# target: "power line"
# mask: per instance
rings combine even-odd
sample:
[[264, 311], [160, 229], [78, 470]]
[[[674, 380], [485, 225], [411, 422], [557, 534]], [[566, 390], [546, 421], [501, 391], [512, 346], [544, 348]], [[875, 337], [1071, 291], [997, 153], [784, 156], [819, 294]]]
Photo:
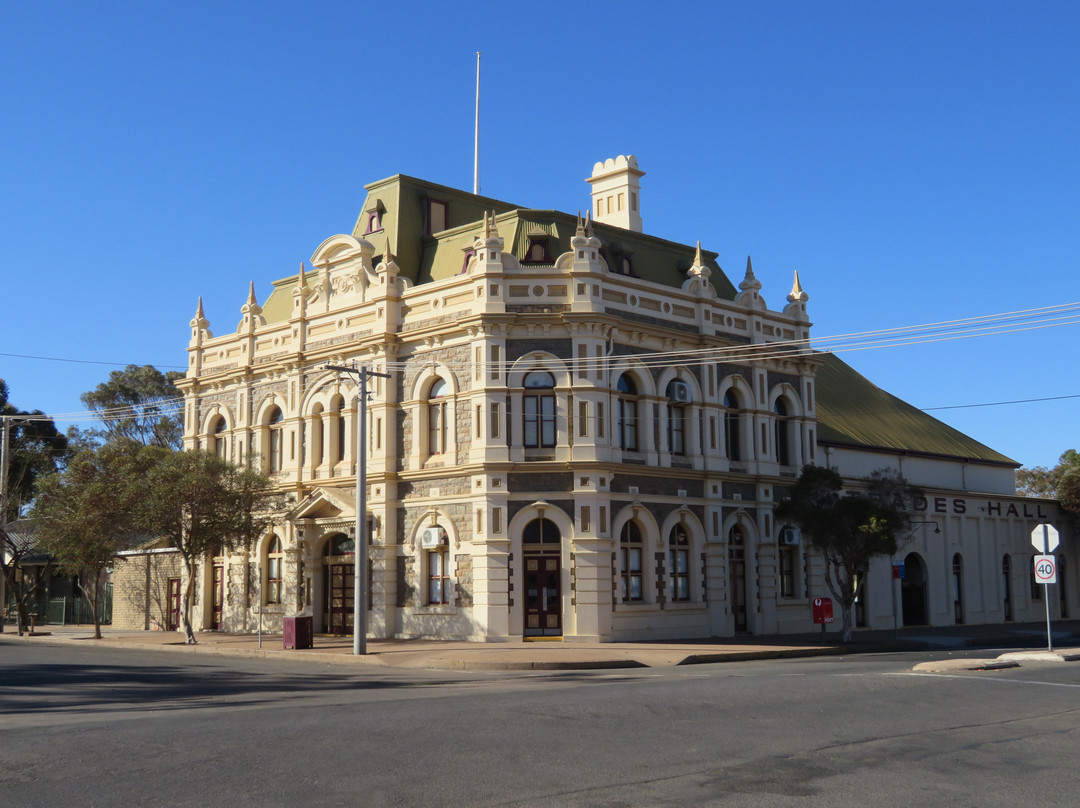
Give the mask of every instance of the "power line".
[[[732, 362], [737, 363], [813, 356], [812, 350], [821, 353], [839, 353], [951, 341], [1080, 324], [1080, 302], [923, 324], [828, 336], [812, 340], [796, 339], [682, 350], [598, 356], [573, 359], [541, 358], [530, 363], [530, 369], [557, 368], [575, 361], [591, 365], [630, 362], [645, 367]], [[146, 409], [160, 408], [163, 415], [182, 406], [183, 397], [156, 400], [151, 405], [133, 405], [102, 410], [49, 414], [39, 418], [63, 422], [127, 418], [146, 415]], [[486, 373], [493, 365], [502, 370], [512, 366], [513, 362], [481, 363], [466, 361], [439, 362], [440, 366], [464, 372], [470, 370]], [[384, 369], [402, 372], [411, 368], [407, 361], [377, 363]], [[59, 361], [96, 364], [121, 364], [86, 360], [70, 360], [51, 357], [23, 357]], [[301, 373], [323, 370], [326, 364], [321, 361], [302, 368]], [[940, 409], [994, 406], [995, 402], [935, 408]], [[244, 386], [250, 390], [277, 383], [272, 381], [261, 381]], [[1029, 401], [1053, 400], [1049, 398]]]

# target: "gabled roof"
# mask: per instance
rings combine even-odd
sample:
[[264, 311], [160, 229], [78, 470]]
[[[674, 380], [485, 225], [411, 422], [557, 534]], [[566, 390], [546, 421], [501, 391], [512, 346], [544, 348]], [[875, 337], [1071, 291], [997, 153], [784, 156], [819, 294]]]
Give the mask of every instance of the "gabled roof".
[[910, 454], [979, 461], [1016, 467], [1020, 464], [879, 388], [833, 354], [821, 354], [823, 362], [817, 374], [818, 443], [873, 449]]

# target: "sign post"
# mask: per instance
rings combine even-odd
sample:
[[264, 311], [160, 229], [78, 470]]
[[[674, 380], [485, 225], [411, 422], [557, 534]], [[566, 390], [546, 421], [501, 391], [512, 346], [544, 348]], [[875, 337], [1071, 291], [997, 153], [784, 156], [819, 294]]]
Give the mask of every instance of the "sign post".
[[1059, 533], [1054, 526], [1046, 523], [1041, 523], [1034, 528], [1031, 535], [1032, 544], [1039, 554], [1035, 556], [1033, 562], [1036, 581], [1044, 586], [1044, 596], [1046, 615], [1048, 651], [1053, 652], [1051, 627], [1049, 585], [1056, 582], [1056, 558], [1051, 554], [1059, 545]]

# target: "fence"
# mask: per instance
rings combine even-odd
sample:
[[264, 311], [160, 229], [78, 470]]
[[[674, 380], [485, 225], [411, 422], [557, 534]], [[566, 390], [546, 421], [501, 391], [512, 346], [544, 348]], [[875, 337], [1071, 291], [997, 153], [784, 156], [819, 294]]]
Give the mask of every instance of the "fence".
[[[32, 599], [28, 606], [28, 611], [36, 615], [36, 623], [41, 624], [64, 625], [86, 625], [94, 623], [90, 607], [85, 598], [81, 596], [68, 596], [66, 597]], [[113, 584], [107, 583], [99, 601], [99, 617], [102, 624], [110, 624], [112, 618]]]

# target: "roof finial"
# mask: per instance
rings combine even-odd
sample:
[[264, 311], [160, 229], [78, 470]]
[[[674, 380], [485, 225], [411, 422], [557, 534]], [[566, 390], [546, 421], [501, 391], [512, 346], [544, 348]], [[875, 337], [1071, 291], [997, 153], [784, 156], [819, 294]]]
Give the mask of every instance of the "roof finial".
[[486, 241], [491, 235], [491, 228], [488, 216], [488, 213], [485, 209], [484, 214], [484, 223], [483, 236]]
[[592, 225], [591, 216], [591, 208], [586, 214], [585, 225], [585, 229], [586, 235], [590, 238], [592, 238], [594, 234]]
[[196, 317], [198, 319], [205, 319], [204, 315], [203, 306], [203, 300], [201, 294], [198, 298]]
[[804, 302], [809, 299], [809, 295], [802, 289], [799, 277], [798, 271], [795, 269], [793, 287], [787, 299], [791, 302]]
[[254, 283], [252, 280], [250, 283], [248, 300], [247, 302], [249, 306], [257, 305], [257, 300], [255, 294], [254, 287]]
[[696, 245], [696, 250], [694, 260], [694, 266], [703, 266], [701, 250], [701, 245], [700, 240], [697, 240]]
[[298, 287], [302, 288], [306, 286], [305, 267], [303, 260], [300, 265], [300, 268], [298, 276]]

